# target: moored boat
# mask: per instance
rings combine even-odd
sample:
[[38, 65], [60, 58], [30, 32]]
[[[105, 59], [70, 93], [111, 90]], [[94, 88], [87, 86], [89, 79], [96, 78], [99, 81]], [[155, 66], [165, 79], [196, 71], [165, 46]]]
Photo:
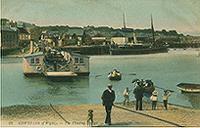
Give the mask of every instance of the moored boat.
[[200, 93], [200, 84], [188, 83], [179, 83], [177, 86], [177, 88], [181, 90], [182, 92], [191, 93]]
[[130, 55], [147, 54], [163, 53], [167, 53], [168, 51], [168, 47], [167, 49], [168, 45], [166, 43], [162, 42], [162, 43], [158, 41], [155, 40], [155, 34], [153, 24], [153, 19], [151, 15], [151, 25], [152, 37], [151, 36], [149, 39], [150, 41], [151, 39], [152, 38], [152, 41], [151, 41], [144, 43], [137, 43], [137, 40], [135, 34], [134, 35], [134, 43], [128, 44], [126, 41], [122, 46], [118, 45], [118, 46], [115, 45], [110, 47], [110, 55]]
[[48, 78], [70, 78], [80, 76], [89, 76], [89, 57], [87, 56], [71, 52], [66, 51], [62, 51], [50, 48], [47, 48], [49, 49], [42, 52], [40, 52], [32, 53], [25, 56], [24, 55], [23, 62], [23, 72], [25, 76], [42, 75]]
[[132, 46], [122, 46], [124, 47], [111, 48], [110, 50], [110, 54], [113, 55], [124, 55], [135, 54], [133, 55], [142, 54], [148, 54], [163, 53], [167, 53], [168, 51], [167, 47], [143, 47], [139, 48]]
[[120, 72], [115, 69], [113, 71], [108, 74], [108, 79], [111, 80], [117, 80], [115, 81], [121, 80], [122, 76]]

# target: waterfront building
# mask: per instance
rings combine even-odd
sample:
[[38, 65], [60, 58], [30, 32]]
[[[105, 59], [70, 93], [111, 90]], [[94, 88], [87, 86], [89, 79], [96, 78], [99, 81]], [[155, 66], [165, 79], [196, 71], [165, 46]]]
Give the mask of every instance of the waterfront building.
[[16, 28], [6, 27], [1, 27], [1, 48], [6, 49], [13, 48], [17, 48], [19, 46], [18, 39], [18, 32]]
[[114, 44], [120, 45], [124, 45], [128, 43], [128, 37], [120, 30], [115, 32], [114, 32], [112, 37], [111, 38], [111, 43]]
[[1, 21], [1, 27], [10, 27], [10, 23], [8, 19], [4, 18], [2, 18]]
[[111, 42], [118, 45], [122, 45], [126, 44], [126, 42], [127, 38], [125, 37], [121, 37], [123, 36], [119, 37], [113, 37], [111, 38]]
[[21, 27], [16, 28], [18, 29], [18, 32], [19, 36], [18, 34], [19, 38], [19, 46], [23, 46], [21, 47], [26, 46], [30, 43], [31, 37], [30, 33], [25, 29], [25, 28]]
[[146, 41], [146, 43], [150, 41], [150, 39], [149, 39], [151, 35], [151, 33], [150, 33], [136, 32], [135, 36], [136, 36], [138, 42], [141, 43], [145, 43]]
[[[92, 40], [93, 44], [97, 45], [101, 45], [106, 43], [108, 41], [108, 37], [105, 37], [107, 36], [99, 33], [97, 34], [96, 35], [92, 37]], [[109, 40], [109, 42], [110, 42], [110, 41]]]

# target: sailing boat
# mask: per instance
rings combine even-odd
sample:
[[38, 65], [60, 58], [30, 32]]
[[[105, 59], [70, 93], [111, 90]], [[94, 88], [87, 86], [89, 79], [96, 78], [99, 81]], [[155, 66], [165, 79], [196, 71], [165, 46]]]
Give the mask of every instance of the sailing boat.
[[[134, 40], [135, 44], [131, 45], [120, 46], [112, 48], [111, 46], [110, 50], [110, 54], [113, 55], [120, 55], [137, 54], [147, 54], [160, 53], [164, 53], [168, 52], [168, 50], [166, 46], [161, 46], [157, 45], [156, 41], [155, 40], [155, 35], [153, 23], [153, 19], [151, 15], [151, 25], [152, 35], [152, 39], [151, 43], [147, 44], [138, 44], [137, 41], [135, 34], [134, 35]], [[123, 22], [124, 28], [126, 28], [125, 21], [125, 17], [123, 14]]]

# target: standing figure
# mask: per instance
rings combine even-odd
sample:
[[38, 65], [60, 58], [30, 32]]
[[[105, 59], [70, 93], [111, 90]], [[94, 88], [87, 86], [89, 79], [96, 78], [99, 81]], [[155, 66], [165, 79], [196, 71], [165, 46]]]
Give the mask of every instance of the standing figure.
[[101, 98], [102, 98], [103, 104], [105, 106], [106, 114], [105, 124], [108, 125], [112, 124], [111, 123], [111, 111], [113, 104], [113, 103], [115, 99], [115, 92], [116, 91], [112, 90], [112, 85], [110, 84], [108, 84], [108, 88], [104, 91]]
[[152, 110], [156, 110], [158, 98], [158, 92], [156, 90], [152, 92], [152, 97], [151, 95], [150, 99], [152, 102]]
[[136, 110], [139, 110], [137, 109], [142, 110], [142, 101], [144, 90], [144, 89], [141, 82], [137, 82], [138, 85], [137, 86], [134, 90], [133, 93], [135, 94], [136, 102]]
[[123, 105], [127, 104], [128, 106], [129, 102], [129, 88], [128, 87], [124, 90], [123, 94], [124, 98]]
[[165, 90], [164, 89], [163, 99], [163, 103], [166, 110], [167, 110], [168, 99], [171, 94], [169, 91]]

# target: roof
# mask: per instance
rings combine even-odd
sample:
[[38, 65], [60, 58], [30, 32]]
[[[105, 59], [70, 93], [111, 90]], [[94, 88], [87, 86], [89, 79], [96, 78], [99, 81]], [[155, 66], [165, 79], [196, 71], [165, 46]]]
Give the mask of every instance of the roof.
[[91, 58], [89, 56], [83, 55], [78, 53], [72, 52], [71, 51], [71, 55], [74, 56], [79, 56], [87, 58]]
[[123, 32], [119, 31], [113, 33], [113, 37], [125, 37], [125, 34]]
[[18, 30], [16, 28], [6, 27], [1, 27], [1, 30], [4, 31], [11, 31], [16, 32]]
[[19, 33], [28, 34], [30, 34], [26, 29], [22, 28], [18, 28]]
[[97, 34], [92, 37], [104, 37], [106, 36], [100, 33], [97, 33]]
[[136, 37], [148, 37], [153, 34], [149, 33], [151, 34], [143, 33], [136, 33]]

